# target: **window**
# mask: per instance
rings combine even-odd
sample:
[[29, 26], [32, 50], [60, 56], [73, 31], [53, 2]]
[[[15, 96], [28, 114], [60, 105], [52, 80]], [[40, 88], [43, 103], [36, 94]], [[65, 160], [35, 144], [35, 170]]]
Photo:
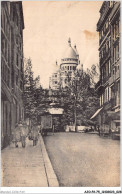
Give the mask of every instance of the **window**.
[[119, 24], [118, 28], [119, 36], [120, 34], [120, 28], [121, 30], [120, 23], [120, 17], [119, 19], [119, 23], [118, 26]]
[[103, 97], [103, 103], [105, 103], [105, 92], [104, 90]]
[[114, 41], [116, 37], [116, 24], [114, 24]]
[[19, 63], [19, 57], [17, 52], [16, 59], [16, 64], [18, 67]]
[[4, 11], [5, 10], [1, 9], [1, 13], [2, 11], [1, 16], [1, 26], [4, 30]]
[[113, 62], [115, 62], [116, 56], [116, 51], [114, 47], [113, 49]]
[[21, 80], [20, 83], [20, 89], [23, 90], [23, 84]]
[[106, 71], [107, 75], [108, 78], [109, 74], [109, 63], [108, 61], [106, 65], [108, 66], [106, 67], [107, 73]]
[[9, 88], [10, 85], [10, 70], [8, 68], [7, 73], [8, 73], [7, 80], [7, 84]]
[[108, 89], [108, 102], [110, 100], [109, 97], [109, 86]]
[[102, 104], [101, 100], [102, 100], [100, 95], [100, 107]]
[[5, 40], [3, 36], [1, 34], [1, 48], [4, 55], [5, 52]]
[[117, 60], [119, 57], [119, 44], [118, 42], [117, 49]]
[[112, 86], [111, 89], [111, 98], [113, 99], [115, 96], [114, 86]]
[[109, 87], [107, 87], [106, 90], [106, 102], [110, 101], [109, 100]]
[[6, 33], [6, 16], [4, 14], [4, 30]]
[[111, 88], [109, 88], [109, 101], [111, 98]]
[[113, 76], [115, 72], [115, 71], [113, 68]]
[[110, 49], [111, 45], [111, 37], [109, 40], [109, 46], [108, 46]]
[[102, 67], [101, 74], [101, 78], [103, 82], [103, 69]]
[[109, 65], [109, 70], [108, 68], [109, 76], [111, 72], [111, 68], [110, 59], [108, 63]]
[[10, 67], [10, 46], [8, 44], [8, 64]]
[[73, 70], [76, 70], [76, 68], [77, 67], [73, 66]]
[[103, 106], [103, 95], [102, 93], [101, 99], [101, 103]]
[[120, 82], [117, 82], [117, 86], [116, 97], [116, 105], [119, 105], [120, 103]]
[[16, 85], [18, 85], [18, 75], [16, 75]]
[[106, 25], [106, 29], [107, 27], [108, 29], [109, 21], [107, 21]]
[[5, 66], [5, 62], [3, 65], [3, 79], [5, 82], [5, 71], [6, 73]]
[[4, 63], [3, 62], [3, 58], [1, 61], [1, 75], [3, 79], [3, 67]]
[[8, 44], [6, 40], [5, 45], [5, 56], [7, 62], [8, 60]]

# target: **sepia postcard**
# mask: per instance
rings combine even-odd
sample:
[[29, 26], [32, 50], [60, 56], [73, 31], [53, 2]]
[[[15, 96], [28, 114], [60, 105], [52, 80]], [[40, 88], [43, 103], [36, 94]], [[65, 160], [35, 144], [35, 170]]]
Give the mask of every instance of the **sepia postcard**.
[[1, 1], [1, 193], [109, 193], [122, 193], [121, 186], [121, 170], [120, 150], [121, 146], [120, 101], [120, 78], [121, 16], [121, 1], [115, 1], [46, 1], [16, 1]]

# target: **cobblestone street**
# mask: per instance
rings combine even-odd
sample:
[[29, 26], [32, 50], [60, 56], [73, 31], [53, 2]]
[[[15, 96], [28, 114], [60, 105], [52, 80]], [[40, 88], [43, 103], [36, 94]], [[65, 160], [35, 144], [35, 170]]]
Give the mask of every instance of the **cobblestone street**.
[[116, 141], [109, 139], [105, 138], [101, 138], [97, 135], [93, 134], [75, 133], [55, 133], [55, 135], [50, 134], [46, 137], [44, 139], [49, 156], [56, 174], [59, 181], [60, 186], [67, 186], [100, 187], [113, 187], [120, 186], [120, 141]]

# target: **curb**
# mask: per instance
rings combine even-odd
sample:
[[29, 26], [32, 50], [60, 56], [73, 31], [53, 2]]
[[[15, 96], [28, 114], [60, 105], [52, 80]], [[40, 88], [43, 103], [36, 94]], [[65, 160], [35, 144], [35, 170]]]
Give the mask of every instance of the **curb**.
[[47, 178], [47, 182], [49, 187], [59, 187], [59, 185], [56, 175], [54, 171], [50, 160], [46, 150], [44, 142], [42, 136], [40, 136], [41, 149], [44, 163], [45, 171]]

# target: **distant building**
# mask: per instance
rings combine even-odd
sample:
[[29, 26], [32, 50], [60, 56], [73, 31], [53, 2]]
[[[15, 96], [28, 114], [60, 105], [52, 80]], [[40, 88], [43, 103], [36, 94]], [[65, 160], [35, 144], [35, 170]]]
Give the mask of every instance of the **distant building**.
[[71, 45], [71, 41], [69, 37], [68, 43], [68, 46], [61, 60], [60, 68], [61, 76], [61, 87], [64, 88], [67, 86], [68, 82], [68, 76], [72, 77], [74, 72], [76, 69], [79, 63], [79, 56], [76, 48], [76, 44], [74, 48], [74, 50]]
[[96, 85], [96, 90], [98, 93], [100, 97], [100, 109], [93, 115], [91, 119], [96, 119], [97, 117], [99, 124], [101, 133], [115, 132], [119, 132], [120, 130], [120, 2], [118, 1], [104, 1], [101, 7], [100, 12], [100, 18], [97, 24], [97, 30], [99, 33], [99, 52], [100, 74], [100, 79], [98, 83]]
[[2, 1], [1, 4], [1, 133], [2, 147], [4, 147], [8, 145], [11, 139], [12, 129], [15, 128], [15, 124], [17, 123], [24, 118], [23, 97], [23, 43], [23, 36], [24, 22], [23, 15], [22, 2], [20, 1], [16, 2]]
[[67, 86], [68, 82], [68, 77], [72, 77], [75, 75], [73, 74], [77, 67], [80, 62], [79, 59], [79, 55], [75, 44], [74, 48], [72, 48], [71, 43], [71, 39], [69, 38], [68, 42], [68, 46], [63, 55], [61, 61], [60, 67], [57, 66], [57, 62], [56, 65], [58, 69], [54, 72], [50, 78], [49, 84], [50, 88], [50, 89], [55, 90], [59, 90], [61, 88], [65, 88]]

